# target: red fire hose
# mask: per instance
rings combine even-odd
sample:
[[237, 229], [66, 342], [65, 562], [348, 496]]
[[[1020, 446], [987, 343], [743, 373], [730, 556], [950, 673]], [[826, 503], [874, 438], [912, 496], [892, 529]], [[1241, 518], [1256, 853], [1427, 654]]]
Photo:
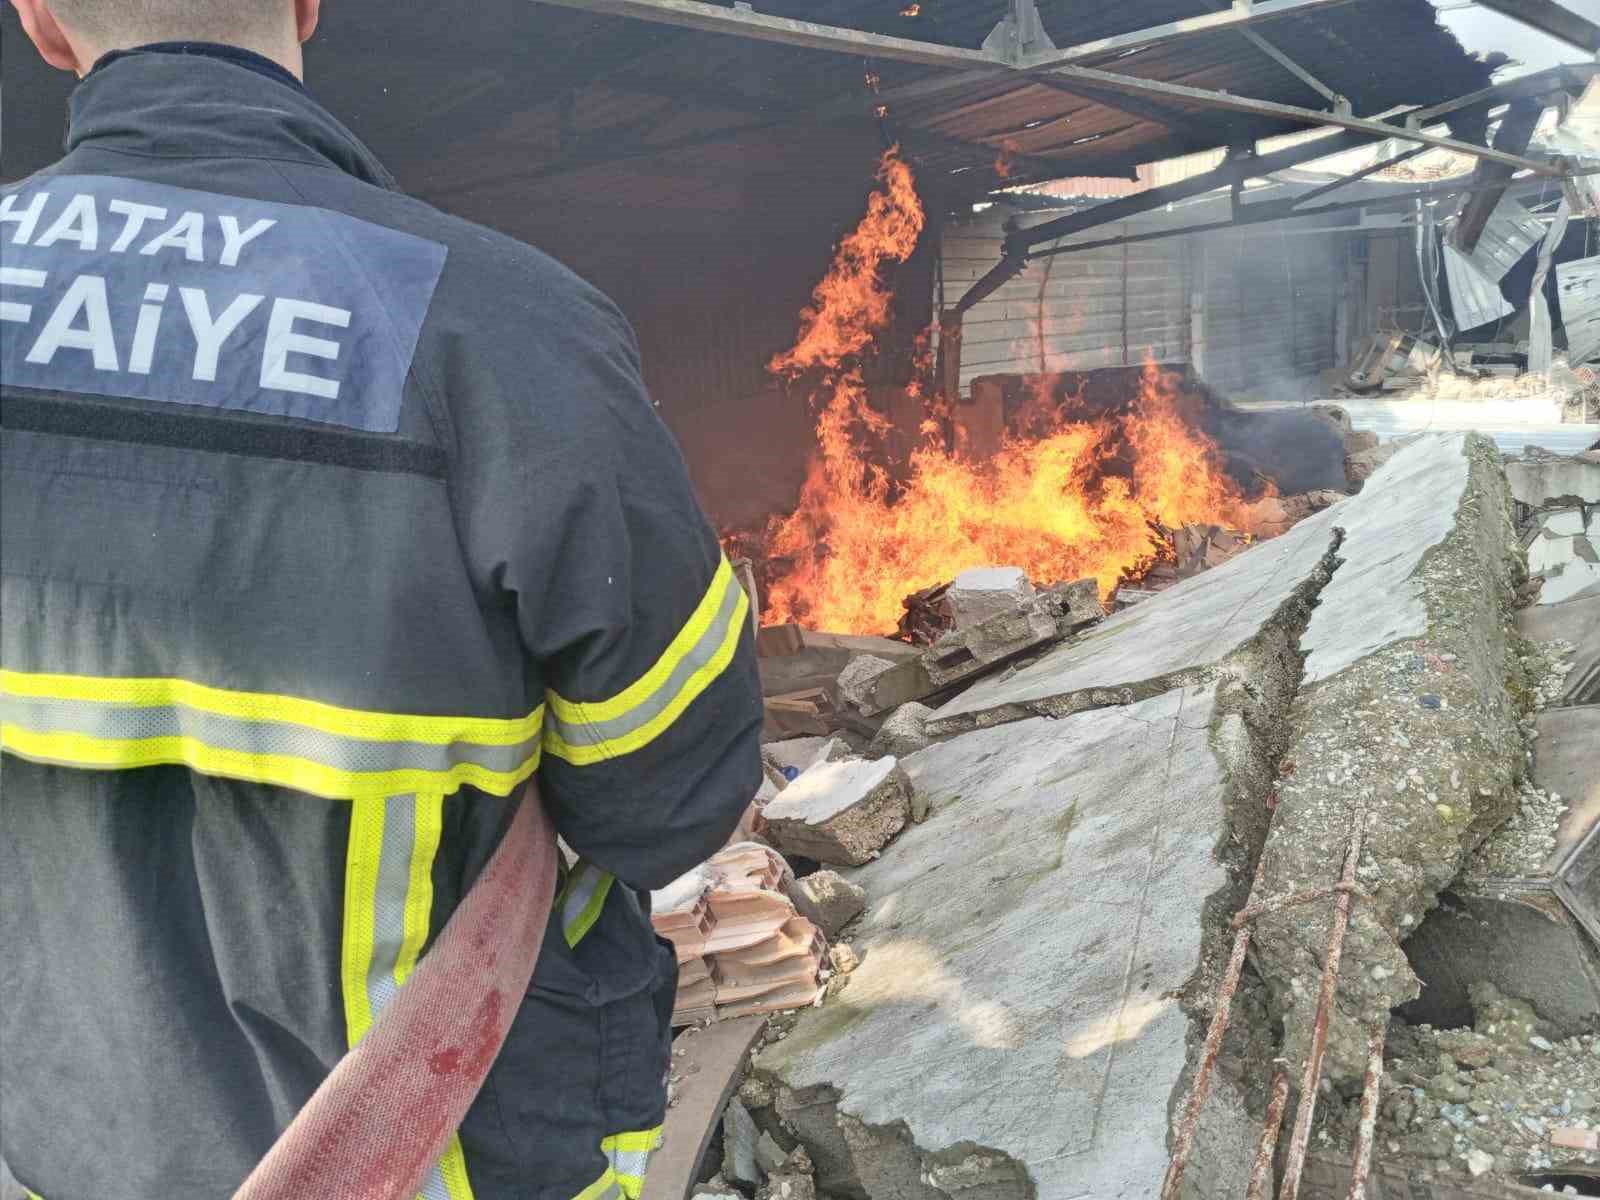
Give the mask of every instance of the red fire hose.
[[301, 1200], [313, 1196], [336, 1196], [343, 1200], [411, 1200], [463, 1119], [501, 1047], [534, 971], [553, 900], [557, 874], [555, 834], [531, 780], [501, 843], [428, 952], [356, 1046], [344, 1056], [234, 1196], [234, 1200]]

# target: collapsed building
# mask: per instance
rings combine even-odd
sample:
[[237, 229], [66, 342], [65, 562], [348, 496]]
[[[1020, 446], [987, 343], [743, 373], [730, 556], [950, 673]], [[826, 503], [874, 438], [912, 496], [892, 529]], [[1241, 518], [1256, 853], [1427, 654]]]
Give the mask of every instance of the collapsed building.
[[[753, 597], [766, 707], [766, 782], [730, 847], [655, 898], [657, 924], [681, 962], [672, 1109], [649, 1197], [1060, 1200], [1081, 1197], [1600, 1195], [1600, 459], [1596, 392], [1594, 63], [1502, 80], [1447, 35], [1426, 0], [1172, 0], [1108, 8], [1051, 0], [706, 4], [683, 0], [479, 4], [475, 26], [410, 0], [382, 18], [390, 58], [417, 63], [412, 94], [395, 98], [349, 46], [373, 40], [372, 15], [340, 5], [307, 56], [319, 89], [418, 195], [542, 245], [613, 294], [638, 329], [648, 381]], [[1600, 29], [1553, 4], [1505, 2], [1593, 55]], [[7, 124], [7, 177], [55, 153]]]

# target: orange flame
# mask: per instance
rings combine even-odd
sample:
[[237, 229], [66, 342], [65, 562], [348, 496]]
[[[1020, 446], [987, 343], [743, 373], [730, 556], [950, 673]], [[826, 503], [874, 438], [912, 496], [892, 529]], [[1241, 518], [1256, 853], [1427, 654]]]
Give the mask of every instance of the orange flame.
[[771, 361], [770, 369], [794, 382], [804, 372], [820, 373], [813, 395], [819, 448], [794, 513], [772, 520], [766, 547], [777, 573], [768, 590], [768, 620], [840, 632], [880, 633], [894, 629], [909, 593], [948, 580], [968, 567], [992, 564], [1018, 565], [1038, 584], [1093, 576], [1107, 595], [1125, 573], [1148, 568], [1162, 548], [1149, 523], [1177, 527], [1194, 521], [1248, 527], [1248, 505], [1218, 462], [1215, 445], [1185, 422], [1176, 405], [1175, 381], [1148, 362], [1132, 409], [1124, 416], [1072, 421], [1041, 395], [1026, 415], [1034, 436], [1008, 435], [987, 462], [943, 443], [945, 412], [931, 407], [905, 480], [897, 486], [882, 461], [889, 420], [868, 405], [859, 359], [889, 322], [893, 296], [879, 275], [884, 264], [904, 261], [914, 249], [924, 221], [910, 169], [894, 149], [884, 155], [865, 218], [843, 242], [803, 316], [797, 343]]
[[1015, 139], [1008, 137], [1003, 137], [1000, 150], [993, 164], [993, 169], [997, 177], [1003, 181], [1010, 178], [1018, 148]]

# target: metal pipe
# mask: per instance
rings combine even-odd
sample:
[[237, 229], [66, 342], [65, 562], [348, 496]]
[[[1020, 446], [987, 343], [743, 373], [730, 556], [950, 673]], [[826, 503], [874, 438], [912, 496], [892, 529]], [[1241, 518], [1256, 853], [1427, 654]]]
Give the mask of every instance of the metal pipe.
[[1288, 1072], [1280, 1059], [1274, 1070], [1268, 1107], [1246, 1194], [1246, 1200], [1269, 1200], [1273, 1182], [1273, 1159], [1280, 1135], [1289, 1092]]
[[1293, 199], [1292, 206], [1298, 206], [1351, 183], [1401, 163], [1426, 152], [1429, 148], [1422, 146], [1417, 146], [1370, 165], [1341, 178], [1320, 186]]
[[1384, 1072], [1384, 1047], [1388, 1023], [1380, 1017], [1370, 1034], [1368, 1064], [1364, 1080], [1352, 1176], [1347, 1200], [1365, 1200], [1367, 1183], [1371, 1165], [1373, 1139], [1380, 1101], [1381, 1083]]
[[1336, 988], [1345, 935], [1348, 928], [1356, 870], [1364, 842], [1366, 811], [1359, 808], [1354, 821], [1341, 880], [1348, 888], [1337, 893], [1329, 931], [1310, 1048], [1302, 1077], [1294, 1127], [1288, 1151], [1279, 1200], [1297, 1200], [1309, 1141], [1326, 1049], [1329, 1019]]
[[1247, 927], [1238, 931], [1224, 976], [1217, 989], [1213, 1014], [1204, 1046], [1204, 1051], [1192, 1083], [1188, 1100], [1174, 1139], [1172, 1156], [1160, 1193], [1161, 1200], [1177, 1200], [1189, 1156], [1192, 1151], [1200, 1114], [1209, 1090], [1211, 1074], [1228, 1024], [1231, 1005], [1242, 971], [1251, 934]]

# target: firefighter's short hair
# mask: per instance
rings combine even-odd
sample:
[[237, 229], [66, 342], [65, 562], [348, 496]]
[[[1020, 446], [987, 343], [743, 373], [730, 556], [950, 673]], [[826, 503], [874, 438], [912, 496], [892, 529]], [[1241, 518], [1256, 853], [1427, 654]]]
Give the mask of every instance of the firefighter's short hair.
[[126, 41], [131, 36], [142, 42], [198, 40], [232, 43], [274, 29], [284, 18], [285, 0], [51, 0], [51, 7], [58, 17], [85, 35], [106, 42]]

